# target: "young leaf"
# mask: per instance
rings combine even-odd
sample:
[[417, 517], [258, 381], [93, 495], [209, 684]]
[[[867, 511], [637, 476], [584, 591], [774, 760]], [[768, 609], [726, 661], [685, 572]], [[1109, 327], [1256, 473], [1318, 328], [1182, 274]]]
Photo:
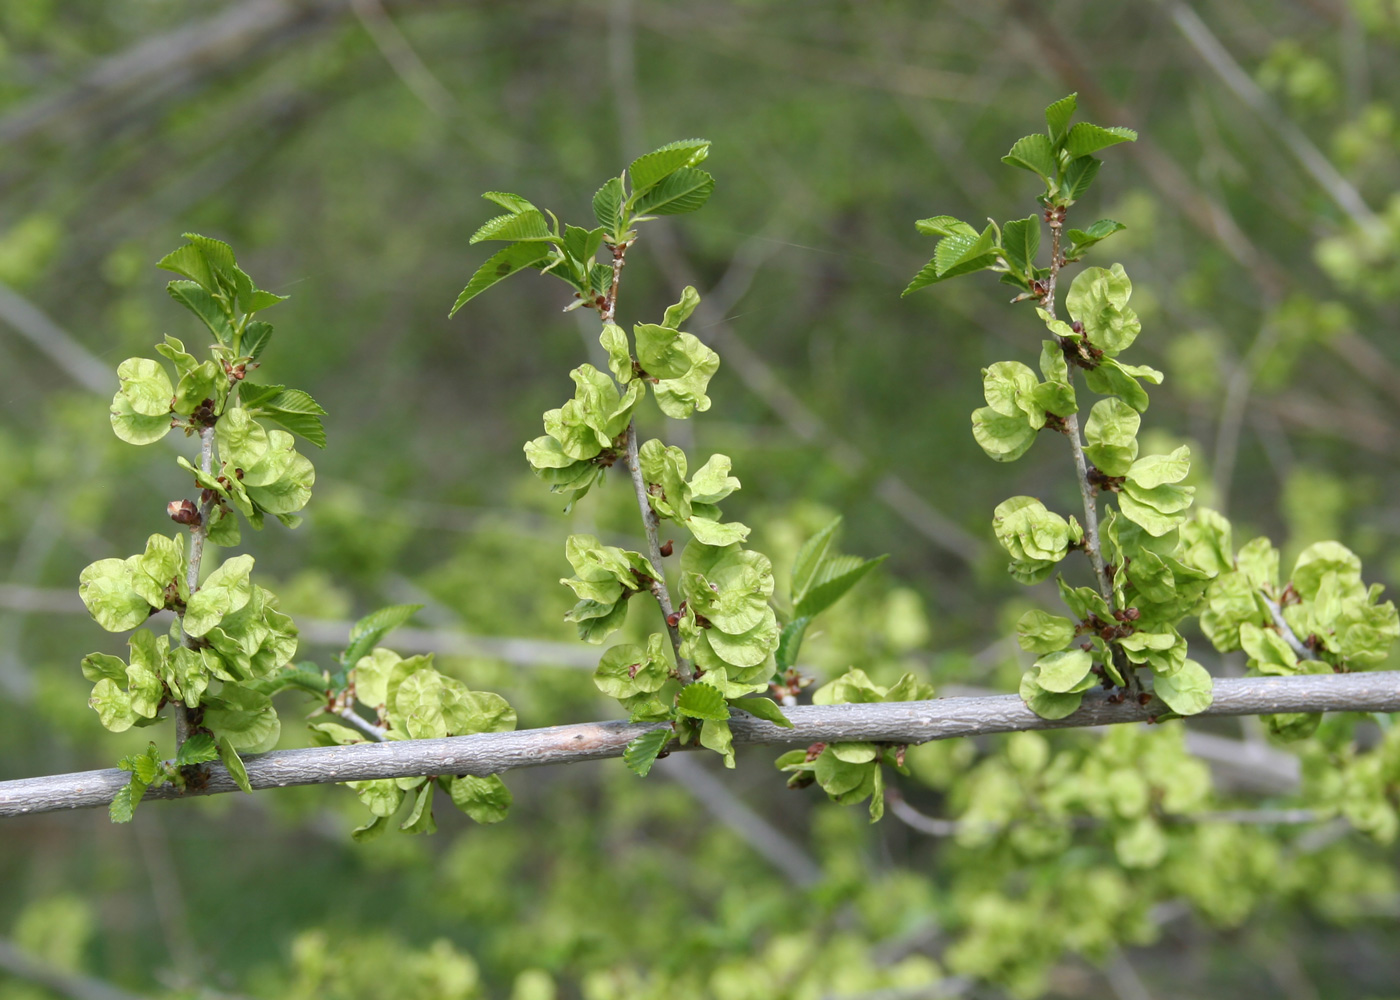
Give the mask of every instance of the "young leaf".
[[366, 655], [388, 634], [405, 623], [422, 608], [422, 604], [406, 604], [384, 607], [358, 620], [351, 629], [347, 648], [340, 658], [342, 664], [351, 668]]
[[817, 533], [807, 540], [799, 550], [793, 564], [791, 582], [791, 596], [794, 604], [801, 601], [811, 587], [822, 564], [825, 560], [833, 540], [843, 521], [842, 517], [838, 516]]
[[1065, 149], [1073, 159], [1089, 155], [1099, 150], [1115, 144], [1127, 141], [1137, 141], [1137, 131], [1123, 127], [1103, 127], [1082, 121], [1070, 129], [1065, 141]]
[[664, 726], [649, 731], [629, 742], [624, 753], [624, 762], [629, 769], [642, 778], [647, 775], [661, 751], [675, 735], [669, 726]]
[[265, 350], [271, 338], [273, 331], [273, 326], [266, 321], [250, 321], [245, 328], [240, 346], [241, 354], [255, 361]]
[[622, 222], [620, 215], [625, 195], [621, 177], [615, 177], [606, 182], [595, 194], [592, 200], [592, 206], [597, 222], [611, 234], [616, 234]]
[[167, 292], [174, 300], [187, 308], [202, 321], [219, 342], [227, 344], [231, 339], [232, 331], [228, 317], [223, 307], [199, 283], [189, 280], [176, 280], [167, 283]]
[[481, 197], [498, 205], [513, 214], [518, 214], [536, 210], [534, 205], [522, 197], [511, 193], [501, 192], [484, 192]]
[[144, 794], [147, 786], [134, 775], [130, 783], [120, 788], [116, 794], [109, 808], [109, 818], [114, 823], [124, 823], [132, 820], [136, 806]]
[[681, 715], [706, 720], [727, 721], [729, 717], [729, 708], [722, 693], [716, 688], [704, 683], [693, 683], [682, 689], [677, 704], [677, 709]]
[[921, 220], [916, 220], [915, 224], [917, 231], [923, 234], [943, 237], [957, 235], [972, 237], [977, 236], [977, 231], [968, 224], [952, 216], [943, 215]]
[[763, 695], [743, 699], [730, 703], [735, 707], [743, 710], [757, 717], [773, 723], [781, 728], [794, 728], [792, 723], [783, 713], [778, 703]]
[[672, 173], [637, 199], [633, 207], [637, 215], [670, 215], [687, 213], [698, 209], [704, 205], [714, 188], [714, 178], [706, 172], [692, 167], [682, 167]]
[[1056, 155], [1050, 139], [1046, 135], [1037, 133], [1018, 140], [1001, 160], [1005, 163], [1032, 171], [1042, 178], [1048, 185], [1055, 179], [1057, 171]]
[[1033, 272], [1035, 259], [1041, 239], [1040, 220], [1038, 216], [1033, 215], [1023, 219], [1008, 222], [1003, 226], [1002, 247], [1007, 260], [1019, 273], [1027, 275]]
[[185, 740], [178, 751], [175, 760], [176, 766], [181, 767], [207, 762], [218, 758], [219, 752], [213, 737], [206, 733], [195, 733]]
[[546, 239], [551, 233], [542, 213], [532, 209], [517, 214], [509, 213], [492, 218], [482, 225], [468, 240], [472, 244], [486, 240], [508, 240], [513, 241]]
[[466, 303], [501, 280], [527, 267], [536, 265], [550, 253], [550, 247], [544, 243], [527, 242], [513, 244], [495, 254], [480, 266], [458, 297], [449, 314], [449, 319]]
[[227, 737], [220, 736], [217, 743], [219, 757], [235, 782], [242, 791], [251, 794], [252, 790], [243, 762]]
[[783, 671], [794, 665], [807, 627], [812, 619], [806, 618], [798, 618], [784, 626], [781, 632], [778, 647], [775, 654], [777, 670]]
[[643, 193], [682, 167], [696, 166], [706, 158], [710, 144], [708, 140], [690, 139], [670, 143], [633, 161], [628, 168], [628, 174], [634, 195]]
[[1077, 108], [1077, 93], [1073, 93], [1055, 102], [1045, 108], [1045, 117], [1049, 137], [1053, 146], [1059, 148], [1069, 129], [1069, 125]]
[[1092, 183], [1101, 165], [1102, 161], [1089, 155], [1073, 159], [1065, 169], [1060, 200], [1065, 205], [1071, 204], [1082, 197]]
[[864, 560], [854, 556], [837, 557], [826, 561], [817, 577], [802, 599], [795, 604], [794, 611], [798, 616], [812, 618], [828, 608], [843, 596], [871, 571], [888, 557], [883, 555], [874, 559]]

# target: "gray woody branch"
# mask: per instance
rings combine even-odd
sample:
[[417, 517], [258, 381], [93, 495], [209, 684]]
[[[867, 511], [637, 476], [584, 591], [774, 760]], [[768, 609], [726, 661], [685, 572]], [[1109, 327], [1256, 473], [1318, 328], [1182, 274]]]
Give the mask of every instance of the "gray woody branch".
[[[444, 774], [486, 775], [516, 768], [620, 757], [629, 741], [659, 725], [613, 721], [515, 732], [278, 751], [246, 759], [249, 781], [256, 788]], [[1161, 702], [1109, 704], [1100, 692], [1091, 692], [1080, 709], [1060, 720], [1038, 718], [1014, 695], [892, 703], [794, 707], [784, 710], [796, 728], [784, 729], [740, 712], [731, 721], [735, 744], [800, 746], [821, 742], [872, 741], [894, 744], [917, 744], [933, 740], [1018, 731], [1083, 727], [1148, 721], [1166, 712]], [[1400, 712], [1400, 671], [1335, 675], [1216, 679], [1213, 704], [1201, 715], [1232, 716], [1321, 711]], [[0, 782], [0, 817], [105, 805], [130, 778], [126, 772], [110, 769]], [[202, 795], [234, 791], [237, 786], [223, 768], [212, 764]], [[148, 798], [180, 797], [179, 789], [166, 785], [147, 791]]]

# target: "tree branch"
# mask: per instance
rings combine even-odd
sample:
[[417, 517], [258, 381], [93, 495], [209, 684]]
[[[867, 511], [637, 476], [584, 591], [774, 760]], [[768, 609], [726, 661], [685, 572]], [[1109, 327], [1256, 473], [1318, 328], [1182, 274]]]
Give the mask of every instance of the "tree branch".
[[[245, 763], [251, 786], [258, 788], [444, 774], [487, 775], [517, 768], [621, 757], [629, 741], [663, 724], [611, 721], [515, 732], [288, 750], [247, 757]], [[1169, 712], [1160, 701], [1109, 703], [1102, 692], [1091, 692], [1077, 711], [1062, 719], [1047, 720], [1033, 714], [1017, 695], [907, 702], [801, 706], [784, 710], [795, 727], [788, 730], [739, 712], [729, 721], [736, 744], [785, 746], [856, 741], [915, 744], [933, 740], [1030, 730], [1045, 730], [1150, 721]], [[1323, 711], [1400, 712], [1400, 671], [1355, 674], [1215, 679], [1214, 702], [1201, 716], [1230, 716]], [[109, 769], [0, 782], [0, 817], [106, 805], [131, 776], [125, 771]], [[146, 792], [151, 799], [235, 791], [237, 786], [222, 765], [211, 764], [206, 786], [197, 791], [163, 785]], [[670, 750], [688, 749], [673, 743]]]

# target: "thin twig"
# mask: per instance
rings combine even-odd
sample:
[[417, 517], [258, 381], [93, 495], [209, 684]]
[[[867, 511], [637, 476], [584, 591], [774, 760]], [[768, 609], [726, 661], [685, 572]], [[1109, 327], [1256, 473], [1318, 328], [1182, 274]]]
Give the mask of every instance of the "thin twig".
[[672, 643], [682, 683], [689, 683], [692, 678], [691, 665], [681, 654], [681, 638], [678, 626], [674, 623], [674, 610], [665, 580], [659, 537], [659, 518], [650, 506], [646, 485], [639, 463], [635, 426], [633, 422], [628, 425], [626, 433], [626, 458], [648, 544], [648, 557], [654, 571], [649, 589], [662, 611]]
[[1318, 660], [1319, 657], [1315, 650], [1309, 647], [1298, 638], [1284, 617], [1281, 606], [1262, 592], [1260, 596], [1267, 606], [1276, 629], [1280, 635], [1301, 660]]
[[351, 706], [347, 706], [334, 713], [339, 718], [345, 721], [372, 740], [378, 742], [386, 741], [388, 737], [388, 730], [372, 723], [362, 717]]
[[1221, 80], [1258, 115], [1263, 124], [1277, 137], [1306, 171], [1355, 225], [1374, 238], [1385, 235], [1385, 224], [1366, 203], [1354, 186], [1344, 178], [1311, 141], [1274, 103], [1243, 69], [1209, 28], [1189, 6], [1183, 3], [1159, 0], [1167, 9], [1176, 27]]
[[[1096, 488], [1089, 479], [1088, 465], [1080, 435], [1077, 413], [1073, 413], [1064, 419], [1064, 432], [1070, 443], [1084, 512], [1084, 546], [1095, 573], [1101, 595], [1110, 608], [1114, 605], [1113, 589], [1107, 573], [1100, 546], [1096, 494]], [[1058, 274], [1062, 265], [1061, 250], [1061, 237], [1064, 221], [1064, 211], [1052, 210], [1047, 214], [1052, 236], [1050, 267], [1046, 289], [1040, 301], [1053, 320], [1056, 316], [1056, 289]]]
[[[288, 750], [250, 756], [244, 760], [251, 787], [258, 788], [444, 774], [493, 774], [517, 768], [621, 757], [630, 741], [665, 724], [614, 722], [569, 725], [537, 730]], [[736, 745], [809, 746], [813, 743], [868, 741], [909, 744], [994, 733], [1071, 728], [1150, 721], [1169, 712], [1161, 701], [1110, 703], [1102, 692], [1089, 692], [1080, 708], [1062, 719], [1047, 720], [1032, 713], [1018, 695], [909, 702], [800, 706], [784, 709], [794, 728], [783, 728], [738, 711], [729, 722]], [[1367, 673], [1216, 679], [1213, 702], [1201, 716], [1230, 716], [1323, 711], [1400, 712], [1400, 672]], [[126, 771], [111, 769], [0, 782], [0, 817], [106, 805], [131, 777]], [[209, 764], [207, 784], [198, 792], [166, 784], [146, 791], [150, 799], [230, 792], [239, 787], [220, 764]], [[672, 742], [670, 750], [688, 749]]]

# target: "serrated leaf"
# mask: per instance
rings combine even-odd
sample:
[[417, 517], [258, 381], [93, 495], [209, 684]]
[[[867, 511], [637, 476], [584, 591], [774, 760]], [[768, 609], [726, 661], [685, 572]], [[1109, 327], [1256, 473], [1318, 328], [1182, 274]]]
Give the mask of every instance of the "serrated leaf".
[[1057, 170], [1055, 151], [1050, 139], [1046, 135], [1038, 133], [1020, 138], [1003, 158], [1002, 162], [1023, 168], [1035, 173], [1048, 184], [1052, 182], [1056, 176]]
[[352, 627], [349, 637], [347, 649], [341, 657], [342, 664], [352, 667], [375, 647], [385, 636], [411, 619], [424, 606], [420, 604], [404, 604], [384, 607], [361, 618]]
[[112, 823], [122, 823], [129, 822], [133, 818], [135, 809], [147, 787], [134, 776], [130, 782], [119, 789], [109, 807], [109, 816]]
[[725, 721], [729, 718], [729, 709], [723, 694], [716, 688], [704, 683], [693, 683], [683, 688], [677, 703], [677, 710], [681, 715], [704, 720]]
[[1041, 238], [1040, 221], [1039, 217], [1034, 215], [1023, 219], [1010, 221], [1003, 226], [1002, 237], [1002, 247], [1007, 260], [1020, 274], [1030, 274], [1034, 269], [1034, 261], [1039, 248]]
[[778, 647], [775, 654], [777, 670], [782, 671], [794, 665], [807, 627], [810, 623], [810, 618], [798, 618], [785, 625], [781, 632]]
[[916, 230], [922, 234], [943, 237], [957, 235], [972, 237], [977, 236], [977, 231], [969, 224], [949, 215], [943, 215], [915, 221]]
[[621, 177], [614, 177], [607, 181], [595, 194], [592, 200], [592, 207], [596, 220], [611, 234], [616, 234], [621, 222], [620, 214], [625, 197], [623, 182]]
[[638, 215], [671, 215], [692, 212], [703, 206], [713, 192], [714, 178], [708, 173], [693, 167], [682, 167], [672, 173], [644, 194], [634, 203], [633, 210]]
[[661, 727], [647, 732], [629, 742], [623, 755], [626, 766], [637, 775], [643, 777], [647, 775], [661, 751], [675, 735], [669, 727]]
[[1123, 127], [1103, 127], [1082, 121], [1071, 128], [1065, 140], [1064, 148], [1072, 158], [1077, 158], [1086, 156], [1106, 147], [1126, 141], [1137, 141], [1137, 131]]
[[1052, 145], [1058, 148], [1068, 132], [1070, 123], [1077, 108], [1077, 93], [1072, 93], [1066, 97], [1054, 102], [1045, 109], [1045, 117], [1049, 137]]
[[1061, 202], [1068, 205], [1081, 198], [1091, 185], [1101, 167], [1102, 161], [1090, 156], [1084, 156], [1072, 160], [1065, 170], [1061, 186]]
[[549, 227], [542, 213], [537, 210], [528, 210], [518, 213], [510, 213], [494, 217], [478, 228], [469, 239], [469, 245], [488, 240], [503, 240], [516, 241], [545, 239], [550, 236]]
[[210, 331], [220, 343], [228, 344], [232, 336], [232, 328], [227, 314], [217, 300], [197, 282], [188, 280], [176, 280], [167, 283], [167, 291], [171, 298], [192, 312]]
[[793, 564], [791, 579], [791, 598], [795, 604], [804, 597], [815, 581], [818, 572], [843, 521], [839, 515], [806, 541], [799, 550]]
[[811, 618], [827, 609], [848, 592], [868, 574], [886, 559], [886, 554], [870, 560], [862, 560], [857, 557], [842, 557], [826, 561], [802, 599], [794, 604], [794, 612], [797, 616]]
[[543, 260], [551, 252], [547, 243], [514, 243], [490, 257], [478, 269], [458, 297], [449, 314], [449, 319], [470, 300], [505, 278]]
[[181, 767], [207, 762], [218, 758], [219, 751], [212, 736], [201, 732], [192, 735], [186, 739], [177, 752], [175, 760], [176, 766]]
[[492, 192], [484, 192], [481, 197], [500, 206], [513, 214], [518, 214], [536, 210], [534, 205], [519, 195], [505, 192]]
[[628, 167], [628, 174], [634, 195], [643, 193], [682, 167], [695, 166], [706, 158], [710, 142], [701, 138], [672, 142], [634, 160]]

